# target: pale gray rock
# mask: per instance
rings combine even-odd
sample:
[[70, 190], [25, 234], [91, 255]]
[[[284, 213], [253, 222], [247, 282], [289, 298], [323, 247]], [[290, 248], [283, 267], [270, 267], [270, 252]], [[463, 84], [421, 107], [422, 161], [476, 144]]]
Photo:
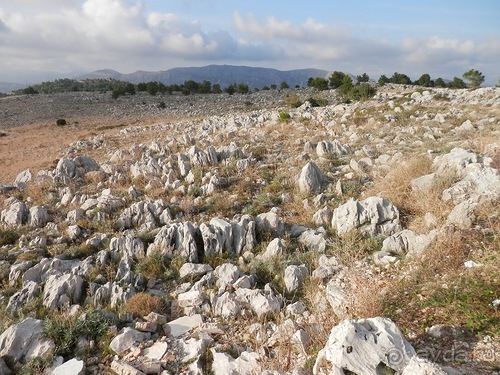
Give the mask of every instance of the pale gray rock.
[[315, 212], [313, 216], [313, 220], [316, 225], [319, 226], [326, 226], [330, 225], [332, 219], [333, 211], [328, 207], [324, 207]]
[[256, 238], [256, 223], [251, 215], [236, 215], [233, 219], [232, 223], [233, 240], [233, 244], [234, 250], [236, 254], [241, 254], [247, 251], [253, 251], [257, 243]]
[[256, 228], [259, 232], [263, 233], [267, 233], [274, 237], [281, 237], [285, 232], [285, 225], [281, 218], [279, 217], [278, 213], [279, 209], [273, 208], [269, 212], [258, 215], [256, 219]]
[[149, 200], [144, 200], [134, 204], [122, 211], [122, 212], [115, 224], [115, 228], [119, 230], [138, 228], [142, 231], [146, 231], [155, 229], [160, 225], [164, 225], [168, 223], [173, 219], [173, 215], [171, 214], [170, 207], [162, 200], [153, 201]]
[[285, 269], [284, 278], [285, 287], [288, 292], [293, 292], [301, 288], [308, 273], [307, 267], [303, 264], [299, 265], [290, 265]]
[[66, 221], [71, 225], [75, 225], [78, 221], [83, 219], [85, 216], [85, 212], [83, 209], [79, 208], [74, 210], [68, 211], [66, 218]]
[[81, 232], [81, 230], [79, 226], [77, 225], [69, 225], [66, 230], [66, 234], [68, 238], [70, 241], [74, 241], [80, 236]]
[[346, 318], [348, 315], [347, 305], [348, 299], [347, 295], [343, 289], [339, 287], [335, 281], [331, 280], [327, 285], [325, 290], [326, 298], [332, 309], [335, 314], [338, 317], [342, 319]]
[[45, 284], [43, 296], [43, 305], [50, 309], [60, 309], [67, 308], [72, 304], [79, 303], [82, 295], [84, 282], [83, 278], [78, 275], [68, 274], [62, 275], [53, 275], [48, 277]]
[[333, 156], [341, 156], [347, 154], [351, 152], [349, 146], [343, 144], [337, 140], [331, 141], [322, 141], [317, 144], [316, 148], [316, 152], [319, 158], [327, 158]]
[[427, 360], [428, 359], [420, 358], [416, 355], [411, 358], [409, 362], [405, 367], [401, 374], [402, 375], [447, 375], [449, 374], [445, 371], [438, 365]]
[[433, 167], [436, 174], [441, 175], [452, 172], [462, 175], [463, 172], [468, 165], [474, 163], [482, 163], [482, 158], [478, 155], [472, 152], [467, 151], [461, 148], [454, 148], [447, 154], [442, 155], [435, 158], [433, 162]]
[[113, 237], [110, 241], [109, 248], [111, 252], [117, 253], [121, 256], [127, 255], [136, 261], [145, 257], [145, 251], [143, 242], [139, 238], [135, 238], [133, 230], [126, 230], [117, 237]]
[[239, 357], [235, 359], [225, 353], [219, 353], [213, 347], [211, 350], [213, 358], [212, 367], [214, 371], [214, 375], [253, 375], [261, 372], [261, 368], [258, 362], [259, 358], [258, 353], [243, 351]]
[[116, 374], [121, 375], [146, 375], [145, 373], [139, 370], [127, 363], [123, 361], [116, 359], [114, 359], [111, 364], [111, 370], [115, 372]]
[[9, 286], [14, 286], [22, 275], [29, 269], [34, 266], [32, 261], [21, 261], [17, 260], [10, 268], [9, 277]]
[[216, 284], [219, 287], [223, 287], [231, 285], [235, 282], [242, 276], [242, 272], [236, 265], [229, 263], [224, 263], [224, 264], [217, 266], [214, 272], [217, 279]]
[[279, 312], [282, 306], [282, 299], [280, 295], [272, 290], [268, 284], [267, 284], [263, 290], [249, 289], [240, 288], [235, 291], [237, 301], [240, 302], [241, 306], [248, 306], [259, 318], [267, 315]]
[[369, 319], [353, 320], [345, 320], [333, 328], [326, 345], [318, 354], [313, 370], [313, 375], [341, 374], [346, 370], [359, 374], [378, 374], [382, 365], [400, 373], [409, 363], [411, 358], [415, 355], [415, 351], [402, 335], [398, 328], [390, 319], [378, 317]]
[[323, 254], [318, 259], [318, 266], [312, 273], [312, 278], [321, 280], [324, 282], [328, 282], [330, 278], [340, 271], [341, 267], [336, 257], [333, 256], [329, 257]]
[[204, 354], [210, 345], [214, 341], [211, 337], [205, 333], [201, 335], [200, 339], [192, 338], [185, 340], [180, 341], [179, 344], [178, 353], [181, 363], [185, 363], [198, 362], [199, 358]]
[[17, 187], [21, 189], [25, 189], [27, 187], [27, 183], [33, 180], [33, 174], [30, 169], [26, 169], [18, 174], [15, 179], [14, 183]]
[[326, 181], [326, 178], [321, 171], [317, 165], [313, 162], [308, 162], [302, 169], [297, 181], [299, 189], [302, 193], [309, 194], [319, 193], [322, 191]]
[[233, 239], [233, 232], [231, 223], [219, 218], [212, 218], [210, 221], [210, 225], [213, 227], [219, 243], [219, 248], [223, 251], [218, 253], [227, 252], [227, 253], [234, 254]]
[[29, 219], [29, 225], [33, 227], [43, 228], [50, 220], [50, 217], [46, 209], [42, 206], [34, 206], [30, 208]]
[[179, 307], [183, 308], [188, 307], [200, 307], [203, 303], [205, 299], [205, 298], [204, 294], [200, 291], [196, 290], [192, 291], [189, 291], [184, 293], [180, 293], [177, 297], [177, 302], [179, 306]]
[[157, 361], [161, 361], [163, 357], [167, 352], [169, 346], [167, 342], [161, 342], [157, 341], [151, 346], [143, 350], [142, 355], [148, 359], [151, 360]]
[[28, 208], [25, 203], [17, 200], [15, 200], [10, 204], [9, 208], [5, 209], [0, 212], [0, 222], [10, 227], [18, 227], [24, 225], [28, 220], [29, 212]]
[[297, 239], [297, 241], [311, 251], [324, 252], [326, 248], [326, 243], [325, 234], [324, 228], [320, 228], [316, 230], [312, 229], [309, 229], [300, 234], [300, 235]]
[[470, 120], [466, 120], [459, 126], [454, 129], [454, 130], [456, 133], [460, 133], [469, 132], [475, 130], [475, 128], [471, 121]]
[[8, 357], [15, 363], [21, 362], [22, 363], [36, 357], [44, 357], [49, 355], [55, 348], [54, 343], [50, 340], [43, 337], [43, 321], [31, 318], [26, 318], [22, 322], [9, 326], [0, 336], [0, 357]]
[[384, 198], [376, 197], [370, 197], [362, 201], [349, 200], [348, 202], [334, 210], [332, 217], [332, 227], [336, 230], [338, 234], [344, 234], [354, 229], [358, 229], [363, 233], [367, 235], [375, 235], [379, 234], [388, 236], [402, 229], [398, 209], [391, 202]]
[[191, 316], [184, 316], [167, 323], [170, 328], [170, 335], [177, 338], [183, 335], [191, 330], [196, 328], [200, 326], [203, 322], [202, 316], [200, 314], [196, 314]]
[[182, 177], [186, 177], [191, 169], [190, 162], [189, 164], [189, 159], [186, 155], [182, 154], [178, 154], [178, 158], [177, 161], [179, 169], [180, 174]]
[[150, 339], [151, 335], [150, 333], [138, 331], [129, 327], [124, 327], [122, 332], [113, 338], [109, 345], [112, 350], [119, 355], [123, 354], [133, 346], [142, 342]]
[[22, 307], [27, 303], [33, 300], [40, 295], [41, 291], [41, 286], [37, 283], [32, 281], [28, 281], [22, 288], [22, 289], [12, 295], [10, 298], [6, 308], [8, 312], [13, 312], [18, 309]]
[[45, 282], [52, 275], [58, 276], [69, 273], [81, 276], [86, 276], [92, 269], [91, 259], [83, 261], [77, 260], [63, 260], [56, 258], [48, 259], [50, 258], [43, 258], [40, 262], [27, 270], [22, 277], [22, 282], [24, 286], [29, 281], [33, 281], [39, 283]]
[[460, 203], [454, 207], [448, 216], [446, 223], [454, 226], [460, 229], [466, 229], [471, 228], [475, 218], [474, 212], [478, 204], [477, 200], [472, 199], [468, 199]]
[[193, 224], [189, 222], [183, 223], [175, 223], [163, 226], [157, 234], [153, 243], [148, 246], [147, 255], [149, 256], [153, 253], [159, 253], [169, 258], [172, 258], [178, 255], [183, 257], [189, 262], [194, 263], [198, 263], [198, 251], [196, 239], [200, 236], [199, 231]]
[[215, 296], [212, 301], [212, 304], [215, 316], [220, 316], [226, 319], [233, 319], [239, 316], [240, 312], [241, 312], [241, 308], [238, 302], [234, 293], [226, 292], [219, 296]]
[[480, 196], [482, 200], [497, 198], [500, 194], [500, 172], [496, 169], [490, 167], [486, 167], [476, 163], [467, 165], [462, 171], [463, 179], [447, 189], [443, 191], [442, 199], [447, 202], [452, 201], [455, 205], [476, 196]]
[[265, 252], [261, 254], [259, 254], [256, 258], [261, 260], [270, 259], [270, 258], [283, 256], [286, 252], [286, 242], [282, 239], [278, 238], [274, 238], [267, 246]]
[[373, 257], [375, 264], [383, 266], [392, 263], [396, 262], [399, 258], [403, 258], [407, 255], [413, 257], [417, 256], [423, 253], [436, 236], [438, 232], [432, 231], [428, 234], [424, 234], [420, 235], [410, 230], [405, 229], [386, 238], [383, 242], [382, 249], [374, 254]]
[[84, 375], [85, 373], [85, 365], [84, 361], [74, 358], [60, 365], [53, 369], [51, 374], [54, 375]]
[[179, 270], [179, 276], [182, 278], [196, 278], [204, 275], [212, 271], [213, 271], [213, 269], [210, 265], [206, 264], [188, 263], [184, 263], [180, 269]]

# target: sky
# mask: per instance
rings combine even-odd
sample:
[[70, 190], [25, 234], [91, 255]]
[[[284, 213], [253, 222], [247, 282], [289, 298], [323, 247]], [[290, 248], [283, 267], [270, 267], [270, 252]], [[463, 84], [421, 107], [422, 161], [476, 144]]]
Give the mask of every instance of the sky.
[[113, 69], [125, 74], [140, 70], [155, 71], [181, 67], [221, 64], [256, 66], [286, 70], [308, 68], [342, 71], [357, 75], [367, 72], [375, 80], [382, 74], [390, 76], [395, 72], [404, 73], [416, 80], [423, 74], [450, 79], [470, 69], [477, 69], [486, 76], [485, 84], [494, 85], [500, 81], [500, 0], [425, 0], [413, 1], [391, 0], [266, 0], [0, 0], [0, 82], [34, 83], [101, 69]]

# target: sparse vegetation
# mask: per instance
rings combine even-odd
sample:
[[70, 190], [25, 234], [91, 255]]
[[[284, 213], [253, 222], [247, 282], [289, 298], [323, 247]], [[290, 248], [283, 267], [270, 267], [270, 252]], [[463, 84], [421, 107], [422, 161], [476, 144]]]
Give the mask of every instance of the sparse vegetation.
[[[462, 185], [465, 176], [449, 166], [436, 174], [435, 159], [457, 147], [478, 154], [479, 163], [468, 168], [488, 172], [500, 165], [497, 147], [498, 131], [498, 89], [451, 91], [425, 73], [417, 81], [419, 87], [408, 87], [408, 76], [398, 73], [379, 79], [381, 83], [401, 82], [402, 86], [377, 87], [365, 73], [354, 79], [346, 73], [336, 72], [328, 79], [312, 79], [308, 89], [291, 89], [283, 85], [250, 93], [249, 88], [234, 82], [226, 95], [211, 95], [218, 87], [208, 82], [188, 81], [170, 89], [157, 83], [135, 85], [135, 91], [111, 101], [109, 93], [85, 98], [103, 100], [126, 114], [116, 122], [103, 119], [89, 130], [95, 133], [72, 145], [52, 163], [47, 172], [36, 172], [23, 191], [3, 184], [0, 232], [0, 325], [3, 331], [28, 316], [45, 321], [44, 335], [56, 343], [54, 354], [101, 364], [99, 370], [107, 371], [113, 359], [139, 358], [154, 343], [168, 343], [168, 354], [162, 358], [166, 372], [181, 373], [190, 363], [181, 363], [179, 348], [188, 341], [204, 346], [198, 365], [210, 372], [214, 359], [211, 349], [238, 357], [244, 351], [258, 352], [263, 369], [290, 372], [300, 366], [311, 371], [319, 351], [326, 345], [332, 327], [344, 320], [382, 316], [394, 320], [416, 349], [462, 342], [472, 348], [485, 337], [497, 345], [499, 311], [493, 304], [500, 286], [497, 274], [499, 239], [498, 199], [493, 194], [481, 193], [467, 210], [467, 223], [456, 222], [451, 214], [464, 194], [473, 194], [473, 182]], [[347, 202], [364, 200], [369, 197], [381, 197], [391, 202], [390, 213], [397, 211], [402, 228], [420, 237], [436, 232], [424, 250], [397, 250], [386, 263], [376, 262], [387, 236], [374, 229], [385, 208], [350, 212], [342, 219], [354, 218], [352, 228], [344, 234], [334, 223], [333, 212]], [[109, 342], [125, 327], [137, 328], [152, 311], [165, 316], [147, 318], [162, 321], [202, 315], [203, 327], [182, 337], [166, 337], [160, 322], [148, 342], [133, 344], [131, 352], [109, 356]], [[80, 312], [46, 308], [52, 275], [80, 276], [83, 280], [82, 295], [74, 302], [61, 286], [60, 299], [80, 304]], [[301, 189], [298, 180], [306, 164], [313, 161], [322, 174], [317, 178], [322, 186], [313, 192]], [[13, 312], [7, 306], [32, 277], [40, 290]], [[15, 366], [16, 372], [37, 373], [50, 365], [53, 357], [35, 359]], [[291, 292], [285, 286], [285, 269], [301, 265], [300, 286]], [[276, 236], [286, 243], [283, 254], [266, 258], [259, 257]], [[461, 335], [445, 339], [429, 336], [430, 327], [438, 325]], [[45, 207], [50, 217], [48, 224], [36, 222], [35, 206]], [[200, 264], [217, 267], [229, 263], [234, 267], [224, 276]], [[475, 128], [463, 134], [456, 129], [469, 119]], [[443, 199], [444, 190], [459, 187], [450, 200]], [[274, 303], [272, 312], [258, 313], [258, 307]], [[228, 301], [223, 315], [214, 306], [220, 301]], [[485, 361], [479, 365], [491, 371], [495, 362]], [[137, 109], [137, 118], [125, 111], [128, 107]], [[451, 363], [458, 368], [478, 363]], [[86, 155], [97, 161], [97, 166], [80, 156]], [[393, 239], [405, 247], [411, 240]], [[287, 311], [294, 302], [299, 312]], [[314, 109], [301, 105], [307, 100]]]

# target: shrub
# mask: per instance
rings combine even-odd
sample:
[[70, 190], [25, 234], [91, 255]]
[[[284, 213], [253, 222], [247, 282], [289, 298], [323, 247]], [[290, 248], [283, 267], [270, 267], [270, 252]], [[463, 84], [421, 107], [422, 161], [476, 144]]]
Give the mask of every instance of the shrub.
[[83, 336], [90, 340], [95, 340], [105, 334], [109, 326], [114, 324], [113, 319], [98, 310], [90, 310], [90, 311], [78, 317], [63, 315], [57, 315], [45, 321], [43, 333], [44, 337], [52, 339], [56, 347], [55, 355], [67, 356], [71, 354], [77, 342], [79, 337]]
[[10, 244], [14, 244], [18, 240], [20, 236], [16, 231], [7, 229], [0, 229], [0, 247], [6, 245]]
[[280, 111], [279, 114], [279, 122], [286, 122], [290, 120], [291, 118], [290, 114], [288, 112], [284, 111]]
[[61, 118], [62, 119], [57, 119], [56, 121], [56, 125], [59, 126], [63, 126], [67, 125], [67, 121], [66, 120]]

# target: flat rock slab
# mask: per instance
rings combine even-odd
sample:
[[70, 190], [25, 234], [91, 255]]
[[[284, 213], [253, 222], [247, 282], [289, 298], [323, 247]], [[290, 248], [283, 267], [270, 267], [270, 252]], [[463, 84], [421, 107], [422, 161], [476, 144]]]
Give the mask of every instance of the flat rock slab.
[[181, 317], [172, 321], [167, 323], [171, 330], [171, 335], [174, 337], [179, 337], [188, 332], [192, 329], [199, 326], [203, 323], [201, 315], [197, 314], [196, 315], [190, 316]]

